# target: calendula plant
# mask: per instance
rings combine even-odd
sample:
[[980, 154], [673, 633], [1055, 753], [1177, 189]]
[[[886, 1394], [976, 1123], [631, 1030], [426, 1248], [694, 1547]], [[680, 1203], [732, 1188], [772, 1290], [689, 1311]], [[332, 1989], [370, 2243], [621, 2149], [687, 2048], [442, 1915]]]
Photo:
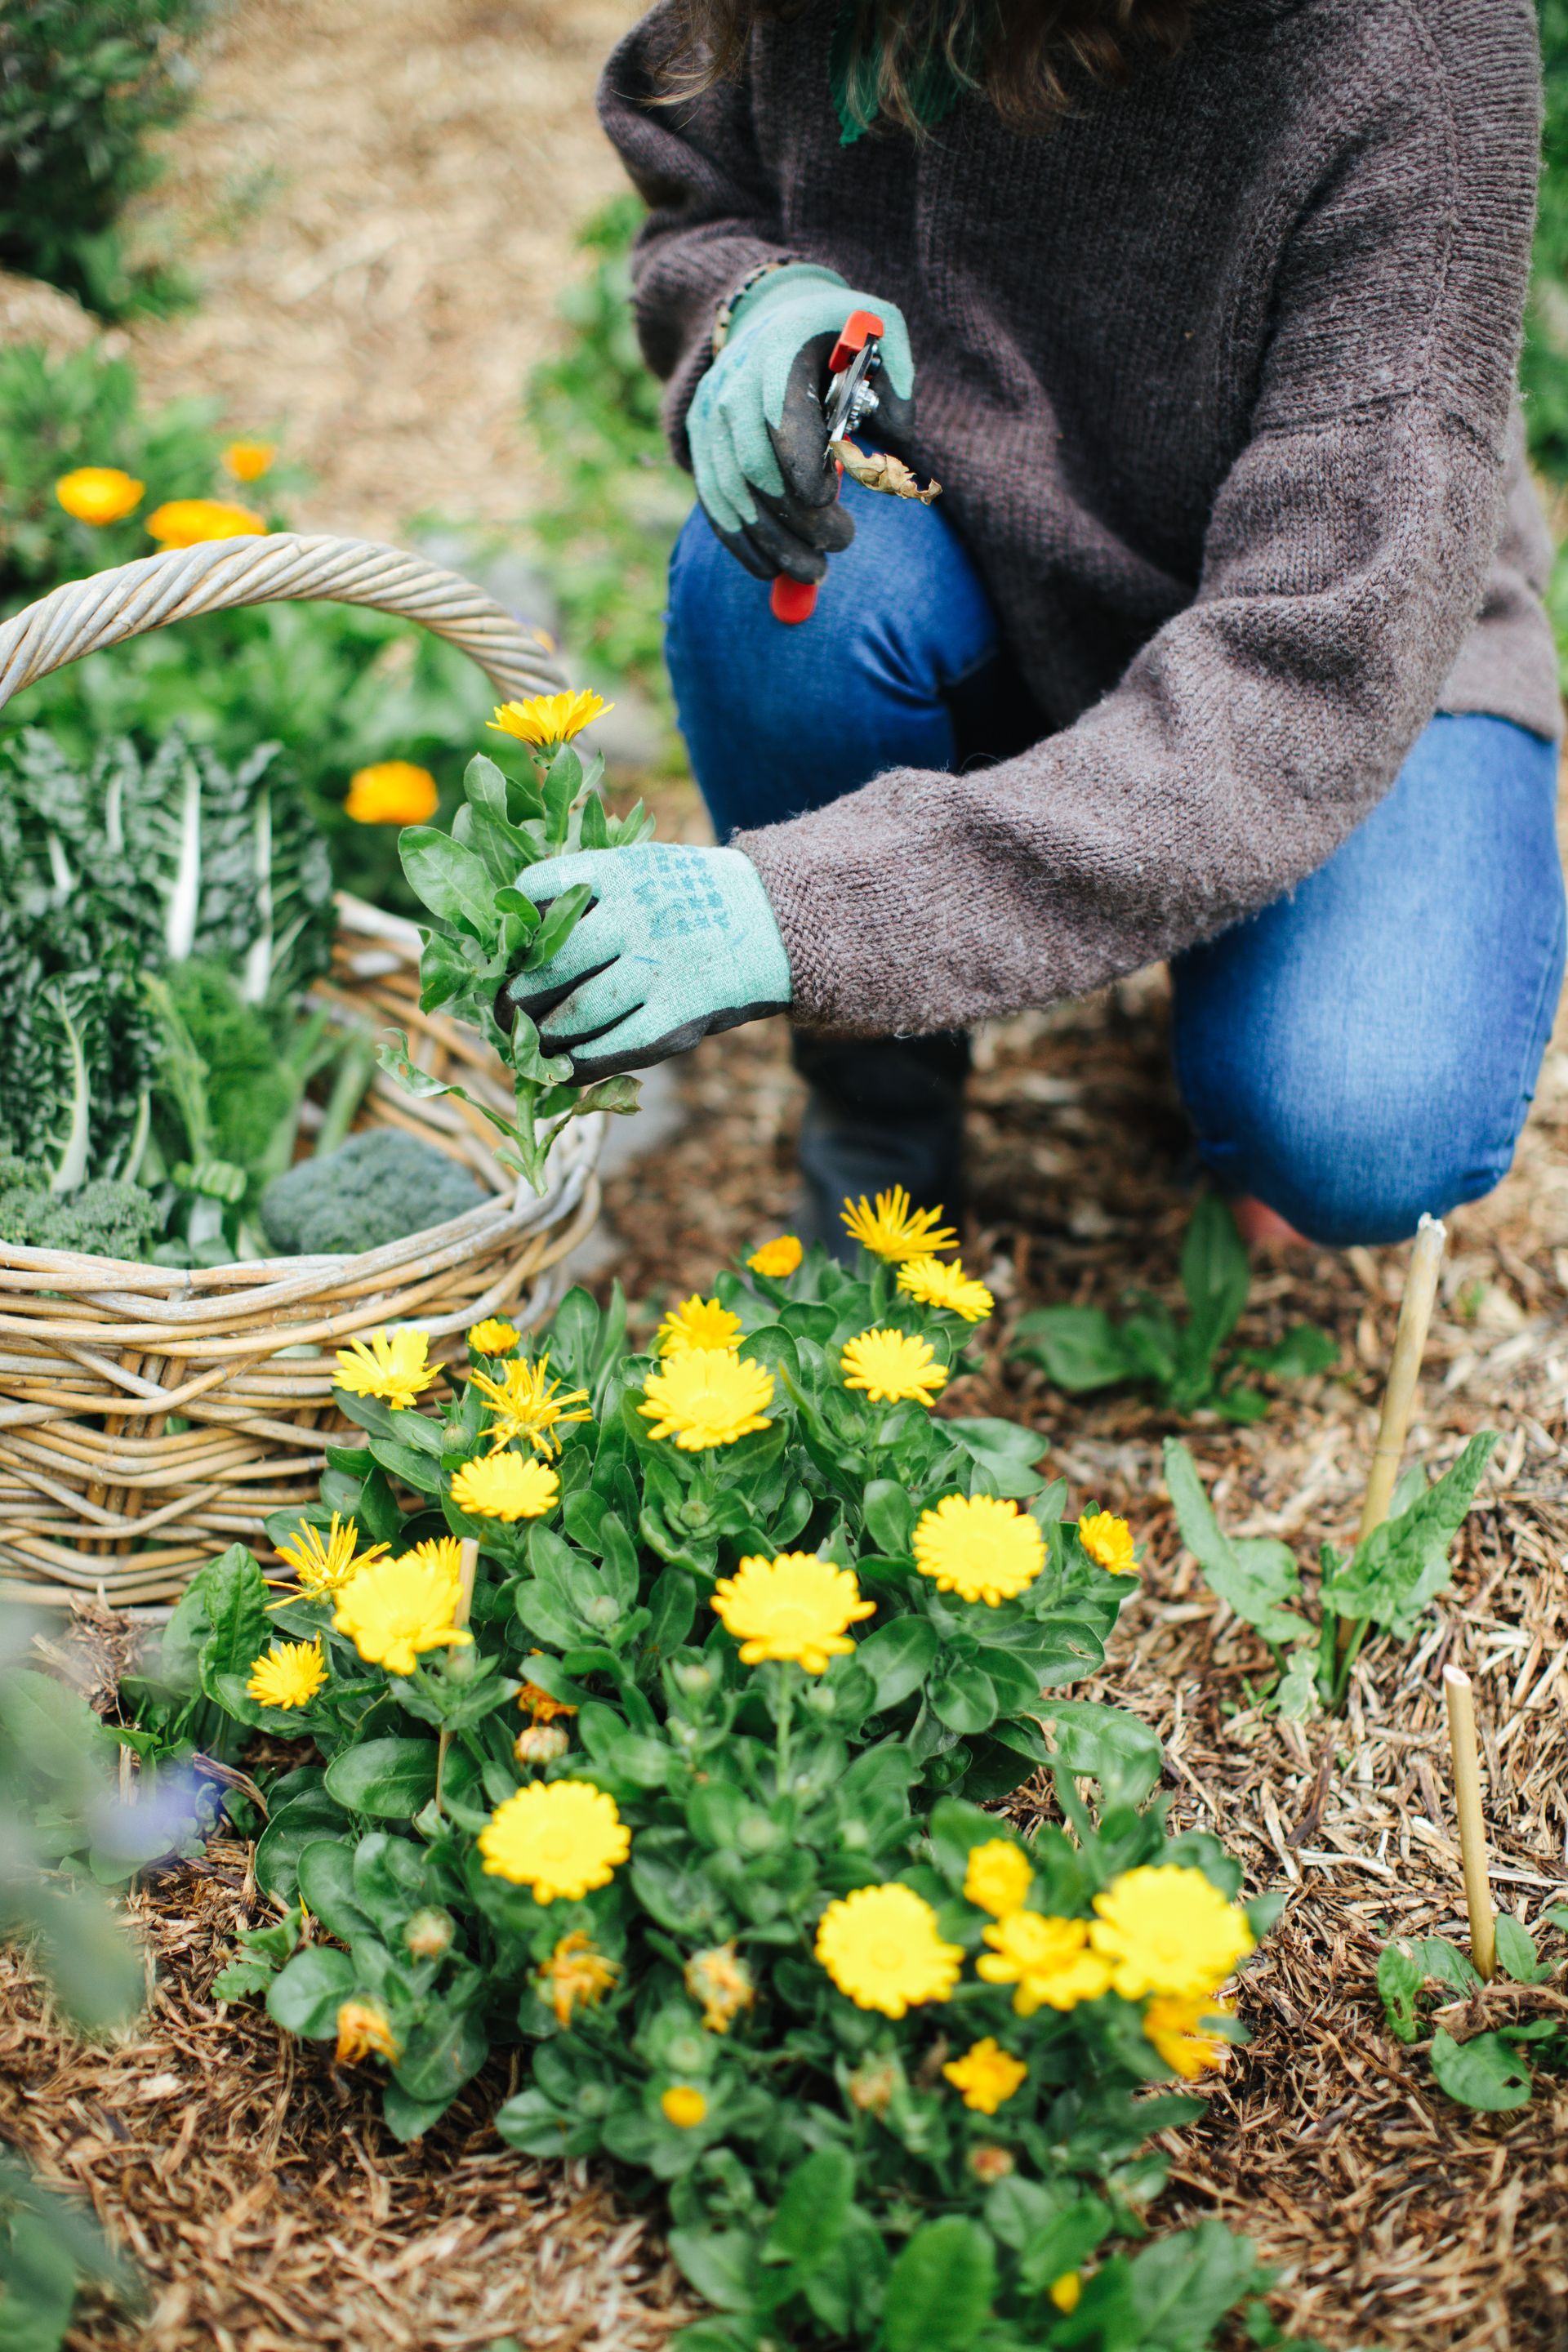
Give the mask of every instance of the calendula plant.
[[[493, 1318], [469, 1331], [469, 1367], [443, 1402], [422, 1331], [387, 1330], [342, 1353], [338, 1400], [366, 1442], [330, 1447], [320, 1505], [271, 1523], [289, 1575], [274, 1594], [238, 1547], [197, 1580], [219, 1638], [197, 1665], [203, 1688], [237, 1724], [315, 1744], [271, 1789], [256, 1873], [285, 1916], [247, 1937], [225, 1986], [261, 1990], [279, 2024], [384, 2071], [388, 2127], [417, 2137], [498, 2046], [521, 2044], [521, 2084], [495, 2118], [502, 2137], [529, 2156], [604, 2156], [664, 2185], [676, 2260], [714, 2314], [684, 2333], [685, 2352], [760, 2352], [763, 2344], [1020, 2352], [1026, 2347], [1199, 2347], [1263, 2282], [1248, 2247], [1215, 2223], [1139, 2245], [1166, 2163], [1146, 2143], [1199, 2110], [1188, 2088], [1241, 2034], [1223, 1990], [1273, 1915], [1211, 1835], [1167, 1832], [1157, 1738], [1129, 1714], [1057, 1694], [1096, 1665], [1138, 1569], [1129, 1526], [1103, 1510], [1069, 1519], [1026, 1429], [932, 1411], [992, 1303], [931, 1218], [888, 1195], [848, 1214], [866, 1248], [855, 1271], [781, 1235], [667, 1316], [646, 1353], [627, 1344], [625, 1307], [574, 1292], [531, 1342]], [[982, 1807], [1047, 1764], [1061, 1814], [1032, 1838]]]
[[1120, 1321], [1093, 1307], [1055, 1306], [1026, 1312], [1014, 1328], [1011, 1353], [1043, 1369], [1056, 1386], [1075, 1394], [1123, 1385], [1146, 1388], [1161, 1406], [1181, 1416], [1209, 1411], [1226, 1421], [1249, 1424], [1268, 1412], [1270, 1397], [1246, 1375], [1260, 1372], [1279, 1381], [1301, 1379], [1331, 1370], [1340, 1352], [1331, 1336], [1315, 1326], [1300, 1323], [1268, 1348], [1232, 1349], [1228, 1343], [1246, 1307], [1250, 1285], [1249, 1260], [1227, 1203], [1212, 1193], [1198, 1201], [1181, 1253], [1180, 1276], [1188, 1312], [1180, 1319], [1159, 1299], [1143, 1293], [1131, 1313]]
[[[1380, 1955], [1376, 1982], [1388, 2030], [1401, 2043], [1417, 2044], [1430, 2026], [1426, 2053], [1438, 2086], [1459, 2105], [1482, 2111], [1506, 2112], [1527, 2104], [1537, 2087], [1535, 2073], [1557, 2079], [1568, 2071], [1568, 2034], [1559, 1993], [1543, 2015], [1516, 2015], [1493, 2029], [1486, 2027], [1486, 1985], [1468, 1956], [1441, 1937], [1392, 1939]], [[1525, 1988], [1548, 1985], [1561, 1969], [1542, 1958], [1533, 1935], [1508, 1912], [1496, 1919], [1496, 1958], [1499, 1973], [1508, 1983]], [[1478, 2028], [1460, 2038], [1426, 2012], [1435, 1983], [1453, 2024]], [[1541, 1924], [1568, 1932], [1568, 1904], [1559, 1903], [1542, 1912]]]
[[1188, 1448], [1176, 1439], [1164, 1441], [1164, 1472], [1181, 1535], [1215, 1593], [1258, 1632], [1273, 1655], [1277, 1675], [1271, 1696], [1282, 1717], [1302, 1721], [1321, 1706], [1340, 1706], [1356, 1658], [1373, 1624], [1408, 1641], [1426, 1607], [1451, 1581], [1450, 1552], [1498, 1437], [1487, 1431], [1471, 1439], [1449, 1470], [1429, 1485], [1421, 1465], [1413, 1465], [1395, 1488], [1391, 1514], [1342, 1557], [1328, 1543], [1321, 1550], [1320, 1620], [1316, 1628], [1303, 1614], [1300, 1572], [1290, 1547], [1276, 1538], [1231, 1538], [1221, 1528]]
[[596, 755], [585, 769], [573, 740], [607, 706], [595, 694], [581, 690], [499, 706], [491, 725], [527, 748], [532, 775], [521, 781], [481, 754], [470, 761], [464, 777], [465, 802], [448, 833], [429, 825], [405, 826], [398, 843], [405, 880], [436, 921], [424, 932], [420, 1002], [426, 1011], [442, 1007], [472, 1024], [512, 1073], [515, 1109], [510, 1118], [459, 1086], [434, 1078], [414, 1063], [403, 1031], [378, 1048], [382, 1066], [410, 1093], [422, 1097], [455, 1093], [498, 1129], [497, 1157], [540, 1192], [552, 1141], [569, 1119], [593, 1110], [630, 1111], [639, 1098], [637, 1080], [618, 1076], [584, 1087], [573, 1084], [571, 1059], [543, 1054], [534, 1021], [500, 999], [506, 982], [546, 964], [565, 943], [591, 899], [586, 885], [567, 889], [542, 910], [521, 887], [529, 866], [572, 851], [626, 846], [647, 839], [654, 828], [640, 802], [625, 817], [609, 816], [598, 793], [605, 762]]

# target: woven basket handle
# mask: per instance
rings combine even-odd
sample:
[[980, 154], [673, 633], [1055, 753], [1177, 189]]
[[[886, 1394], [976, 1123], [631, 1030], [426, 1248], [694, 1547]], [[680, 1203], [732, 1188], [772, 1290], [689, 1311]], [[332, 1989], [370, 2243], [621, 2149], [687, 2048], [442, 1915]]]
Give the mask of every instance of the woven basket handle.
[[362, 604], [418, 623], [465, 651], [481, 667], [504, 699], [558, 690], [567, 683], [535, 634], [469, 582], [417, 556], [375, 543], [328, 536], [280, 533], [216, 541], [157, 553], [58, 587], [0, 626], [0, 709], [17, 692], [78, 658], [192, 616], [274, 601], [317, 600]]

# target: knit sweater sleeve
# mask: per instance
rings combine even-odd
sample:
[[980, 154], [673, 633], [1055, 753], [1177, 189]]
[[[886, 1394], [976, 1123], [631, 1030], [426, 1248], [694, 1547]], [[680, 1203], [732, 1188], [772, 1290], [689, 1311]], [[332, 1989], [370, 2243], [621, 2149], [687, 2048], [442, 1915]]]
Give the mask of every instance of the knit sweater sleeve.
[[[1365, 89], [1365, 120], [1342, 130], [1281, 239], [1267, 352], [1239, 451], [1215, 500], [1194, 600], [1150, 640], [1112, 691], [1069, 727], [1013, 761], [971, 774], [892, 770], [826, 809], [736, 838], [758, 867], [787, 946], [801, 1022], [843, 1034], [939, 1030], [1071, 995], [1202, 940], [1270, 901], [1321, 864], [1384, 793], [1429, 717], [1482, 597], [1497, 538], [1534, 195], [1538, 93], [1532, 39], [1523, 10], [1492, 0], [1414, 1], [1419, 63]], [[1521, 29], [1500, 45], [1500, 17]]]
[[601, 122], [650, 210], [633, 250], [634, 299], [639, 339], [648, 365], [666, 383], [663, 415], [677, 461], [690, 467], [684, 429], [687, 409], [711, 356], [711, 338], [718, 305], [762, 268], [797, 257], [783, 243], [775, 206], [757, 154], [747, 85], [743, 77], [671, 103], [668, 68], [681, 62], [667, 0], [636, 25], [610, 57], [600, 80], [598, 104]]

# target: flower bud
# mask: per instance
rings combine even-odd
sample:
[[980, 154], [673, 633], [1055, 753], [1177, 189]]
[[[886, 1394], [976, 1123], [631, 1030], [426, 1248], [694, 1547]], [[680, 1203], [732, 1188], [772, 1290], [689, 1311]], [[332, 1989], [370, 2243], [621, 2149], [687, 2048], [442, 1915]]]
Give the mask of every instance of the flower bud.
[[903, 2083], [902, 2070], [896, 2057], [886, 2055], [867, 2060], [848, 2076], [847, 2086], [852, 2103], [862, 2111], [879, 2115], [885, 2114]]
[[1014, 2156], [1007, 2148], [993, 2144], [981, 2144], [972, 2148], [968, 2159], [969, 2168], [975, 2179], [987, 2185], [1005, 2178], [1016, 2169]]
[[405, 1924], [402, 1939], [412, 1957], [424, 1959], [440, 1958], [449, 1948], [454, 1939], [454, 1921], [446, 1910], [435, 1907], [425, 1907], [414, 1914]]
[[531, 1767], [543, 1766], [565, 1754], [570, 1745], [569, 1735], [561, 1724], [534, 1723], [521, 1731], [514, 1743], [514, 1757], [520, 1764]]
[[684, 1662], [672, 1667], [672, 1675], [678, 1689], [687, 1697], [703, 1696], [713, 1685], [714, 1677], [711, 1669], [705, 1664], [699, 1662]]
[[449, 1682], [465, 1683], [473, 1678], [479, 1664], [479, 1652], [471, 1643], [449, 1647], [446, 1652], [444, 1670], [445, 1677]]

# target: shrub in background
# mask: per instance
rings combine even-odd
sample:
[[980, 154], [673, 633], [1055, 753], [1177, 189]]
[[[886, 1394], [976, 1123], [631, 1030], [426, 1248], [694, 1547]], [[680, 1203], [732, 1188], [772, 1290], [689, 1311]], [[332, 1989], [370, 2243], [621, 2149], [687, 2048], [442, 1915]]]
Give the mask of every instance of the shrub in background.
[[0, 11], [0, 266], [57, 284], [107, 320], [139, 310], [164, 310], [188, 299], [189, 289], [176, 270], [127, 253], [119, 224], [127, 203], [156, 182], [161, 167], [150, 138], [179, 119], [191, 103], [195, 79], [188, 48], [213, 14], [214, 0], [29, 0]]

